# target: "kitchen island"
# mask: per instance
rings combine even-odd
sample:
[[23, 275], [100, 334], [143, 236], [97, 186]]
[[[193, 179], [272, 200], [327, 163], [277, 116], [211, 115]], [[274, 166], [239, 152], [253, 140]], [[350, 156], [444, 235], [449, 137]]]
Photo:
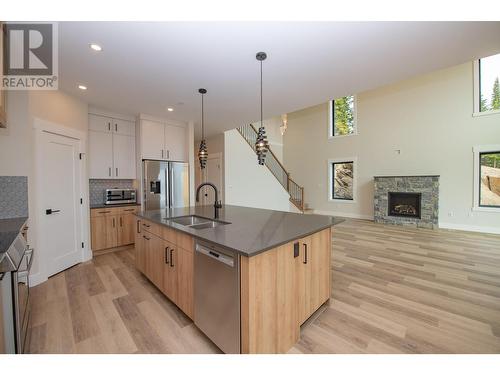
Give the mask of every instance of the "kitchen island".
[[[324, 303], [330, 298], [331, 227], [342, 221], [328, 216], [308, 215], [227, 205], [219, 209], [216, 217], [213, 205], [136, 212], [136, 267], [185, 313], [225, 352], [256, 353], [286, 353], [299, 339], [301, 325]], [[234, 307], [227, 307], [228, 319], [219, 320], [213, 327], [206, 327], [203, 311], [214, 311], [201, 307], [203, 292], [195, 288], [205, 288], [207, 283], [196, 282], [198, 275], [203, 274], [198, 258], [201, 252], [195, 249], [196, 244], [213, 255], [224, 254], [235, 260], [233, 264], [237, 272], [237, 292], [233, 301], [237, 306], [237, 333], [238, 346], [226, 346], [225, 340], [217, 337], [229, 320], [229, 310]], [[232, 294], [222, 289], [225, 285], [215, 272], [214, 284], [219, 283], [222, 296]], [[220, 305], [227, 305], [223, 299]]]

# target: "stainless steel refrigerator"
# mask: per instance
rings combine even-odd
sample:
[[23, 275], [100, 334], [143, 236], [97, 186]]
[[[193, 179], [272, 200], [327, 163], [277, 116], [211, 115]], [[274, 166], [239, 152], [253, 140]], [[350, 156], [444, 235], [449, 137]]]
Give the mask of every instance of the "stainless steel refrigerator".
[[170, 208], [185, 207], [189, 206], [189, 167], [188, 163], [151, 160], [143, 160], [143, 167], [144, 201], [144, 209], [151, 210]]

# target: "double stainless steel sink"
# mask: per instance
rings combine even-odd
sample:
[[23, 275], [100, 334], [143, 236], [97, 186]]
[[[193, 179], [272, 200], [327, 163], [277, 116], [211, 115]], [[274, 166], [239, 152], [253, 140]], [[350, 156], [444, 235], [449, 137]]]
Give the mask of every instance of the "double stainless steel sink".
[[180, 225], [189, 227], [193, 229], [201, 229], [214, 228], [223, 225], [231, 224], [230, 223], [222, 221], [210, 219], [195, 215], [190, 215], [188, 216], [183, 216], [170, 219], [172, 222]]

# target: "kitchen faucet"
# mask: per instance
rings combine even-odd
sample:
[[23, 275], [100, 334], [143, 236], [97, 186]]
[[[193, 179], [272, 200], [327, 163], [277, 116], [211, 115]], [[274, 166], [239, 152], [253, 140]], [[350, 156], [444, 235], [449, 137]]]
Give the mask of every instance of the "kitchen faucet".
[[212, 183], [208, 182], [204, 182], [198, 186], [196, 193], [196, 202], [199, 202], [199, 193], [202, 187], [205, 186], [211, 186], [214, 190], [215, 194], [214, 211], [214, 218], [218, 218], [218, 209], [223, 207], [222, 206], [222, 202], [218, 200], [218, 191], [216, 186]]

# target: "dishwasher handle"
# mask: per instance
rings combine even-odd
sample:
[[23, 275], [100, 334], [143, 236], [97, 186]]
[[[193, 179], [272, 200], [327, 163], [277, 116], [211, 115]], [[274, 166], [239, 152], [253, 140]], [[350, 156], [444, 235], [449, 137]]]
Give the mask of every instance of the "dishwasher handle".
[[196, 246], [196, 250], [197, 252], [206, 256], [214, 260], [218, 261], [227, 265], [231, 267], [234, 267], [234, 258], [225, 254], [216, 251], [211, 249], [209, 249], [201, 245], [197, 244]]

